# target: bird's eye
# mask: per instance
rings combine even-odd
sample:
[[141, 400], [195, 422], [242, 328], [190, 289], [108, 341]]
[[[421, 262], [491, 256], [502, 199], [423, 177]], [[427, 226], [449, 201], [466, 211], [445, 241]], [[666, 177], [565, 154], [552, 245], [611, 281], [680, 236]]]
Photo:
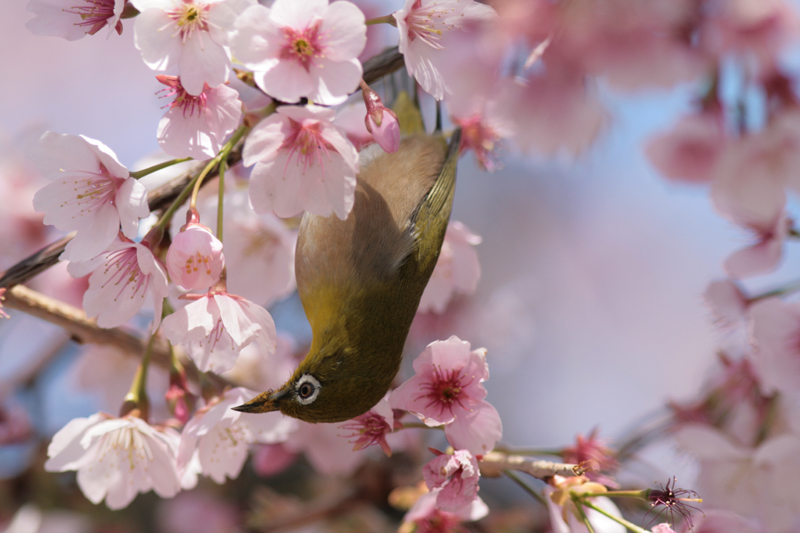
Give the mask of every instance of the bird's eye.
[[315, 401], [320, 392], [321, 386], [318, 380], [309, 374], [305, 374], [300, 377], [295, 386], [297, 401], [303, 405], [308, 405]]

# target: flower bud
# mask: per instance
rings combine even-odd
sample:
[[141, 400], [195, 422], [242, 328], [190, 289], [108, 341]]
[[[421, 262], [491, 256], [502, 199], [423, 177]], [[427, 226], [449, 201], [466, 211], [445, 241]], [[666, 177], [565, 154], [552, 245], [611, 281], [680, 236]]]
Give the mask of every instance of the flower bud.
[[197, 290], [207, 289], [218, 281], [224, 266], [224, 256], [222, 252], [222, 243], [214, 236], [209, 228], [199, 223], [199, 218], [196, 211], [190, 210], [187, 216], [187, 222], [173, 240], [167, 253], [167, 267], [172, 280], [186, 289]]
[[372, 134], [375, 140], [385, 152], [390, 153], [396, 152], [399, 148], [400, 138], [400, 132], [399, 123], [396, 114], [391, 110], [385, 107], [377, 93], [365, 84], [362, 84], [362, 93], [367, 109], [367, 114], [365, 118], [366, 129]]

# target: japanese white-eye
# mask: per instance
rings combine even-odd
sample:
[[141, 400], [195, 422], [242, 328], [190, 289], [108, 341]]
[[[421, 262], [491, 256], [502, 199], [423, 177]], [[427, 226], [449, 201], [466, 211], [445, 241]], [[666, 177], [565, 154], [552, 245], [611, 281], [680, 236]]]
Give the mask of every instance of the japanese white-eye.
[[312, 342], [309, 352], [289, 380], [278, 390], [265, 392], [235, 410], [256, 414], [274, 411], [312, 423], [344, 421], [365, 413], [385, 395], [400, 367], [404, 344], [422, 295], [438, 259], [452, 207], [461, 130], [455, 130], [448, 147], [443, 137], [418, 134], [404, 138], [397, 153], [379, 155], [364, 166], [358, 176], [354, 207], [346, 220], [305, 214], [301, 222], [297, 244], [295, 267], [299, 296], [312, 329]]

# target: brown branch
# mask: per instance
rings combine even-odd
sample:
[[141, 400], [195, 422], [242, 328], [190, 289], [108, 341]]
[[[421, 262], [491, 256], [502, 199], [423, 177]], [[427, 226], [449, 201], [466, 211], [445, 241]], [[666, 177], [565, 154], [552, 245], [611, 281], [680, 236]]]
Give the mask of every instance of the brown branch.
[[[94, 320], [87, 318], [83, 310], [46, 296], [22, 285], [18, 285], [5, 292], [4, 307], [21, 311], [64, 328], [71, 336], [74, 341], [81, 344], [88, 343], [93, 343], [113, 346], [128, 354], [140, 356], [144, 353], [145, 343], [136, 336], [119, 328], [104, 329], [99, 327]], [[169, 368], [169, 344], [160, 336], [156, 341], [153, 354], [153, 362], [164, 367]]]
[[483, 456], [479, 463], [481, 474], [487, 477], [500, 477], [505, 470], [513, 470], [523, 472], [540, 479], [558, 475], [566, 477], [579, 476], [585, 474], [585, 469], [578, 464], [561, 463], [539, 460], [532, 460], [526, 456], [510, 455], [500, 452], [491, 452]]

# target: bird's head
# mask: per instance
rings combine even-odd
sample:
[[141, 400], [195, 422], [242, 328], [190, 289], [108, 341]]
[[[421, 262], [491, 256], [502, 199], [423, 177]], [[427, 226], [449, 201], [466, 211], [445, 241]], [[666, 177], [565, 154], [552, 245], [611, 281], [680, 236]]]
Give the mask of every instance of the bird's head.
[[343, 348], [328, 354], [309, 354], [286, 383], [277, 390], [264, 392], [245, 404], [235, 407], [237, 411], [248, 413], [262, 413], [279, 411], [285, 415], [312, 423], [328, 423], [339, 422], [351, 419], [364, 413], [374, 406], [384, 396], [390, 385], [396, 371], [372, 372], [363, 360]]

